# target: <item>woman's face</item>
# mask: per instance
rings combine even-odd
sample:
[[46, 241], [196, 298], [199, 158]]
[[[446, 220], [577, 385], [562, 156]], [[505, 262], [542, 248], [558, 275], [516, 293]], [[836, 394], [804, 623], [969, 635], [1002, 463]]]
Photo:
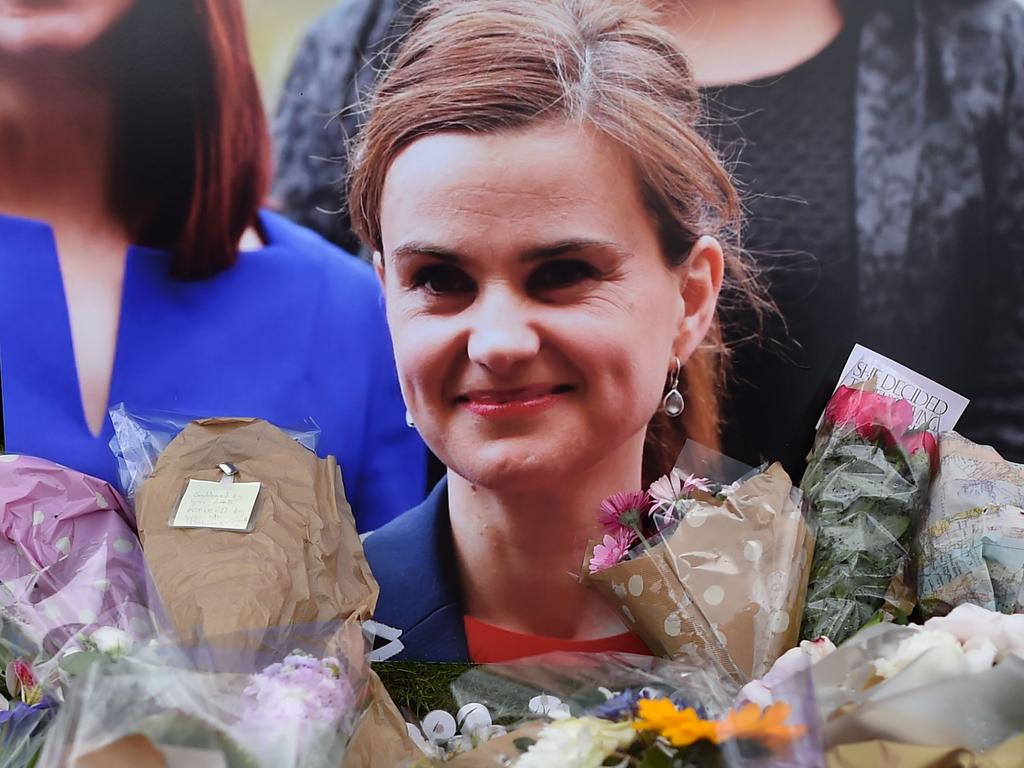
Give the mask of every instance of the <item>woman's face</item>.
[[530, 489], [567, 481], [618, 456], [638, 464], [646, 425], [659, 406], [674, 356], [686, 360], [709, 328], [721, 279], [722, 257], [716, 240], [703, 237], [684, 267], [667, 266], [652, 218], [643, 204], [628, 154], [616, 143], [589, 128], [545, 124], [536, 128], [485, 135], [446, 133], [424, 137], [406, 148], [389, 168], [380, 205], [384, 253], [377, 256], [403, 392], [419, 431], [438, 456], [463, 478], [491, 489]]
[[127, 13], [135, 5], [135, 0], [0, 0], [0, 53], [19, 55], [37, 53], [66, 54], [84, 50]]

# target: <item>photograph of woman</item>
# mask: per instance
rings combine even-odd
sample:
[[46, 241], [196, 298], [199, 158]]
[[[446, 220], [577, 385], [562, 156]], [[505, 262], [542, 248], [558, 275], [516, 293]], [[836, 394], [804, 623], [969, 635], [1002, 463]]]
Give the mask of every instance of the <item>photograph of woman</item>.
[[712, 447], [718, 443], [718, 399], [727, 355], [722, 345], [718, 300], [724, 281], [752, 308], [763, 305], [733, 240], [740, 215], [736, 191], [713, 151], [694, 129], [700, 117], [699, 97], [686, 58], [640, 4], [477, 0], [436, 3], [419, 20], [375, 96], [371, 118], [355, 150], [349, 197], [355, 229], [376, 254], [403, 393], [418, 430], [449, 470], [426, 502], [368, 537], [367, 556], [382, 589], [375, 619], [398, 628], [409, 659], [486, 661], [552, 650], [644, 650], [598, 596], [573, 580], [602, 499], [670, 468], [685, 435]]
[[205, 0], [176, 4], [121, 0], [0, 3], [0, 328], [7, 450], [48, 458], [110, 481], [116, 473], [107, 408], [123, 401], [130, 409], [174, 411], [190, 415], [255, 416], [289, 427], [311, 417], [321, 429], [319, 452], [337, 456], [360, 528], [370, 530], [424, 497], [426, 452], [417, 434], [407, 427], [376, 281], [370, 268], [315, 235], [261, 208], [270, 172], [269, 136], [248, 52], [239, 0]]

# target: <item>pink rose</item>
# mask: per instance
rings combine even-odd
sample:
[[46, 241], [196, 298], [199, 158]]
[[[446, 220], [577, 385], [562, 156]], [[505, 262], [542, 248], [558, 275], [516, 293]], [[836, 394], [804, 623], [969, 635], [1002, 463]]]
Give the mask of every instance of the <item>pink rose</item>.
[[931, 464], [933, 473], [937, 470], [938, 460], [938, 448], [936, 438], [931, 432], [925, 431], [905, 433], [899, 440], [900, 444], [904, 447], [908, 454], [914, 455], [923, 451], [928, 453]]
[[877, 393], [844, 386], [840, 386], [833, 395], [826, 408], [825, 421], [833, 425], [852, 429], [864, 439], [873, 440], [880, 438], [888, 444], [892, 444], [904, 435], [913, 421], [914, 414], [912, 404], [905, 400], [891, 398]]

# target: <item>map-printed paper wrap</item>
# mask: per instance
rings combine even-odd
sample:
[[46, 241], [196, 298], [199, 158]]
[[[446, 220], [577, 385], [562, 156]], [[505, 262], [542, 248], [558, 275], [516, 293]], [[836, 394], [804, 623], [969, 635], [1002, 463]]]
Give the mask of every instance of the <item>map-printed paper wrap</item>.
[[953, 432], [942, 433], [939, 443], [939, 472], [930, 490], [928, 510], [917, 539], [919, 603], [925, 615], [943, 615], [957, 605], [970, 602], [989, 609], [1009, 613], [1024, 612], [1024, 465], [1006, 461], [991, 447], [978, 445]]

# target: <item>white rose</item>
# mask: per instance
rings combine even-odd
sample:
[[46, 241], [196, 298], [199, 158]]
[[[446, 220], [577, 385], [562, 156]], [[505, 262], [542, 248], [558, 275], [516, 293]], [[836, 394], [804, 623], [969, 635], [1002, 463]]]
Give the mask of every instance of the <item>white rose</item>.
[[1024, 615], [1008, 615], [993, 611], [971, 604], [964, 604], [954, 608], [948, 615], [927, 620], [924, 625], [925, 629], [941, 630], [955, 635], [961, 642], [966, 644], [973, 639], [988, 639], [996, 648], [996, 661], [1000, 661], [1011, 653], [1024, 656]]
[[133, 640], [127, 632], [115, 627], [102, 627], [91, 634], [90, 639], [98, 651], [110, 655], [121, 655], [127, 652], [133, 646]]
[[873, 664], [876, 675], [884, 679], [892, 678], [927, 652], [936, 650], [961, 657], [964, 655], [964, 650], [958, 638], [953, 633], [937, 630], [921, 629], [902, 641], [891, 656], [875, 660]]

